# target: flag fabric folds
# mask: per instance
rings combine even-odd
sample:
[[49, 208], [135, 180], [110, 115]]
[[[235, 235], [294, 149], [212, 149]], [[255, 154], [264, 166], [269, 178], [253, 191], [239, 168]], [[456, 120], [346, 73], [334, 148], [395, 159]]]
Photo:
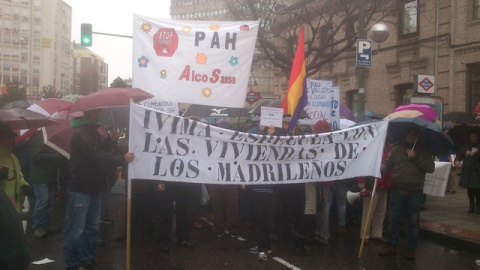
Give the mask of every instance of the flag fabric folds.
[[308, 102], [306, 84], [306, 71], [304, 49], [304, 27], [302, 26], [300, 30], [298, 43], [294, 59], [290, 76], [289, 85], [288, 91], [283, 100], [282, 105], [285, 114], [291, 115], [292, 119], [290, 122], [287, 132], [291, 132], [295, 127], [299, 117], [300, 112], [304, 109]]

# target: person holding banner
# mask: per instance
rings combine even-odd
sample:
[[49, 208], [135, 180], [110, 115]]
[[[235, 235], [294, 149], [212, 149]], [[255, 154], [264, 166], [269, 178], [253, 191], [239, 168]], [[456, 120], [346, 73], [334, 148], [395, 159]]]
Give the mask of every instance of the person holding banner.
[[[226, 235], [232, 238], [237, 238], [239, 235], [239, 187], [236, 185], [221, 185], [211, 184], [207, 185], [212, 205], [213, 215], [215, 230], [215, 237], [219, 238]], [[218, 124], [218, 127], [226, 129], [233, 129], [231, 125], [226, 120], [222, 119]]]
[[159, 201], [160, 199], [159, 220], [159, 237], [158, 239], [160, 252], [169, 252], [171, 225], [172, 227], [173, 210], [175, 209], [176, 224], [175, 233], [178, 246], [183, 248], [192, 249], [194, 248], [194, 244], [190, 242], [189, 237], [188, 207], [189, 201], [189, 195], [190, 183], [176, 182], [166, 182], [158, 184], [157, 190], [160, 194]]
[[109, 173], [115, 170], [116, 166], [122, 166], [134, 160], [135, 155], [131, 152], [122, 155], [111, 152], [112, 148], [105, 139], [105, 134], [98, 124], [100, 115], [100, 109], [88, 110], [84, 112], [84, 117], [72, 119], [72, 126], [74, 130], [71, 140], [70, 165], [69, 198], [67, 209], [68, 220], [67, 221], [65, 259], [67, 270], [76, 269], [83, 267], [90, 269], [98, 265], [95, 261], [95, 252], [94, 248], [95, 242], [99, 237], [99, 224], [100, 216], [101, 192], [106, 190], [107, 187], [106, 178]]
[[[360, 194], [362, 198], [362, 220], [360, 234], [361, 239], [365, 235], [364, 243], [367, 244], [370, 239], [382, 242], [386, 242], [387, 240], [383, 238], [383, 226], [387, 208], [387, 194], [392, 184], [391, 181], [392, 172], [390, 171], [381, 178], [378, 179], [376, 190], [374, 196], [370, 196], [373, 186], [373, 181], [372, 177], [358, 177], [358, 186], [361, 191]], [[382, 162], [386, 159], [390, 153], [393, 146], [390, 141], [388, 136], [387, 136], [382, 157]], [[371, 212], [370, 220], [367, 220], [367, 216], [370, 203], [372, 199]]]
[[382, 165], [381, 169], [382, 175], [387, 175], [388, 172], [392, 171], [392, 185], [389, 199], [388, 218], [388, 244], [382, 248], [378, 255], [383, 256], [391, 256], [397, 253], [396, 248], [399, 242], [400, 223], [406, 215], [408, 221], [408, 226], [407, 249], [405, 253], [405, 258], [411, 260], [415, 259], [415, 252], [420, 229], [420, 214], [423, 197], [423, 191], [426, 173], [433, 173], [435, 169], [435, 164], [432, 154], [421, 148], [422, 143], [420, 141], [422, 137], [418, 128], [414, 127], [408, 130], [404, 144], [394, 146], [391, 152]]
[[[480, 150], [479, 135], [475, 131], [471, 131], [469, 135], [470, 142], [462, 146], [455, 159], [455, 164], [457, 168], [462, 167], [462, 171], [460, 179], [459, 185], [467, 189], [469, 201], [469, 206], [468, 213], [474, 213], [480, 214], [480, 175], [479, 171], [480, 165]], [[461, 161], [463, 163], [460, 167]]]

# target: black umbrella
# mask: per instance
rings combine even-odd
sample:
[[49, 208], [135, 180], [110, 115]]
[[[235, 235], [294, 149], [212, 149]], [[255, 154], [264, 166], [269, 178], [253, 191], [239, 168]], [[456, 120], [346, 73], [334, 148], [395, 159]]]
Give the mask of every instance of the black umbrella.
[[450, 137], [454, 144], [454, 151], [457, 153], [463, 145], [469, 142], [470, 142], [469, 136], [471, 132], [475, 132], [480, 135], [480, 126], [474, 126], [463, 124], [461, 125], [457, 125], [455, 126], [446, 133]]
[[470, 115], [466, 113], [462, 112], [450, 112], [443, 115], [443, 121], [447, 121], [452, 122], [458, 124], [467, 124], [474, 123], [474, 118]]
[[[249, 114], [260, 115], [261, 111], [261, 107], [267, 107], [278, 108], [282, 108], [282, 100], [276, 99], [267, 99], [256, 105], [250, 109]], [[302, 110], [299, 116], [299, 119], [308, 118], [310, 118], [308, 114], [307, 114], [305, 110]]]
[[447, 152], [452, 149], [454, 144], [448, 135], [444, 133], [438, 125], [432, 122], [416, 117], [418, 118], [397, 118], [389, 121], [388, 134], [395, 140], [400, 143], [406, 142], [405, 141], [407, 133], [410, 128], [415, 127], [419, 128], [421, 137], [420, 142], [422, 148], [427, 150], [436, 155], [449, 153]]
[[233, 108], [221, 106], [208, 106], [204, 105], [192, 104], [183, 114], [182, 116], [185, 117], [195, 116], [201, 118], [215, 117], [216, 118], [229, 118], [248, 117], [247, 111], [243, 108]]
[[16, 100], [18, 101], [13, 101], [8, 103], [3, 106], [2, 105], [2, 109], [6, 109], [21, 108], [25, 109], [29, 107], [35, 103], [35, 102], [27, 100]]

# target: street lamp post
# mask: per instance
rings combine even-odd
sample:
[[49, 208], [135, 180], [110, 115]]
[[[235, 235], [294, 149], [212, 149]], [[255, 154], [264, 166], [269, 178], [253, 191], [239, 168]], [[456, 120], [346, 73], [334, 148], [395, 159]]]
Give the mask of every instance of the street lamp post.
[[[357, 121], [361, 122], [365, 120], [365, 67], [358, 67], [357, 78], [358, 90], [356, 111], [357, 113]], [[372, 26], [370, 34], [371, 39], [378, 43], [382, 43], [388, 38], [389, 34], [388, 28], [386, 24], [382, 23], [378, 23]], [[359, 24], [359, 30], [358, 39], [366, 39], [365, 21], [364, 6], [364, 0], [359, 0], [359, 10], [358, 14]]]

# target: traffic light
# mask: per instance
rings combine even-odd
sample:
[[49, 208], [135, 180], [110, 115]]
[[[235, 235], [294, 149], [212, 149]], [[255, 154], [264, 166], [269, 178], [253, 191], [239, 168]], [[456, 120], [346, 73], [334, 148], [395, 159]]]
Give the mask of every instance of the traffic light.
[[87, 24], [83, 23], [85, 24], [81, 24], [81, 45], [87, 47], [93, 46], [92, 45], [92, 24]]

